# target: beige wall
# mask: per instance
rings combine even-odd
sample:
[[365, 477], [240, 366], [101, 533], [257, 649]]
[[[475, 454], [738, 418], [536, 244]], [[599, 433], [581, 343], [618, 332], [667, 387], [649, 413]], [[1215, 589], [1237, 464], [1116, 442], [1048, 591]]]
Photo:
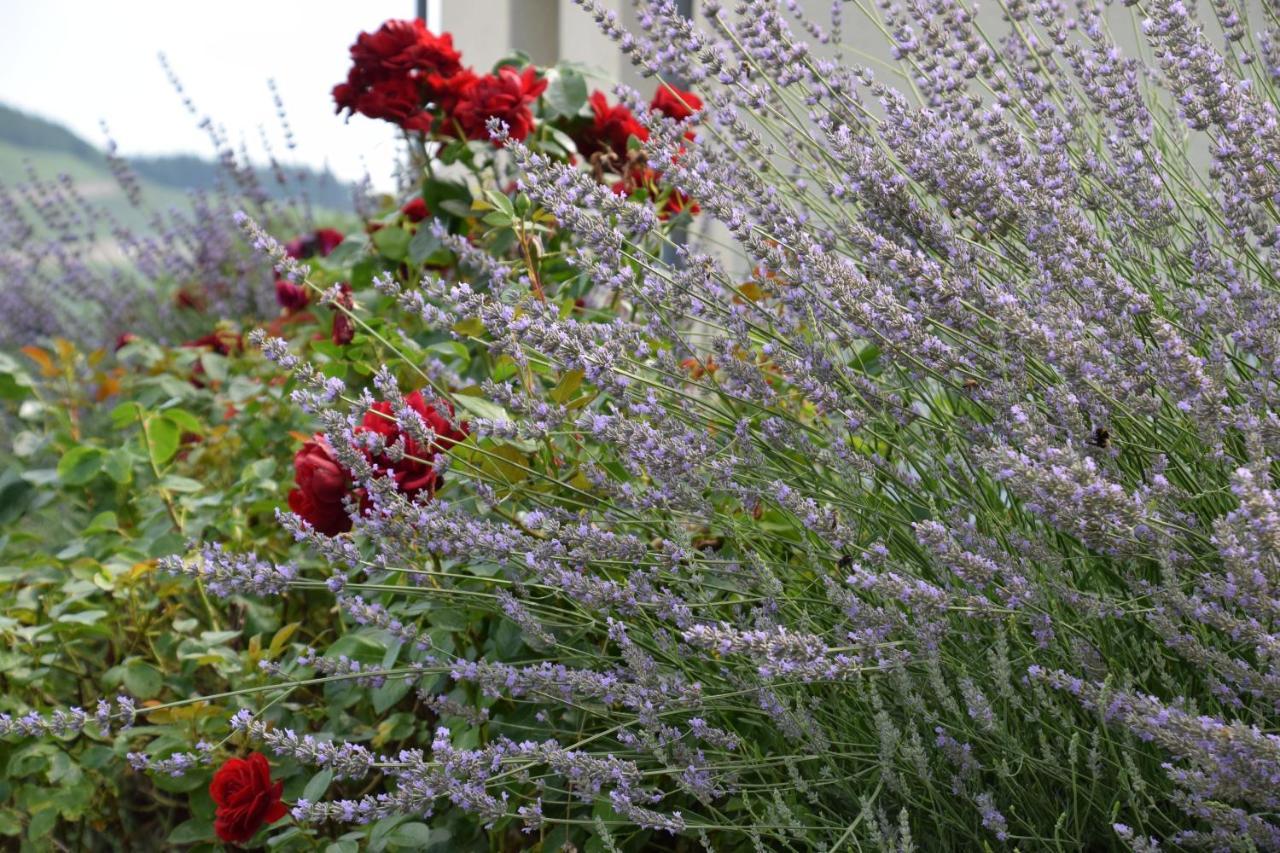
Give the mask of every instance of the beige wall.
[[[570, 0], [444, 0], [440, 5], [440, 28], [453, 34], [455, 45], [463, 53], [464, 61], [481, 70], [487, 70], [512, 48], [522, 50], [539, 65], [550, 65], [562, 58], [583, 64], [595, 79], [591, 81], [595, 87], [607, 89], [619, 80], [646, 93], [653, 87], [639, 76], [610, 40], [601, 34], [591, 17]], [[616, 10], [626, 25], [634, 22], [634, 12], [627, 0], [605, 0], [603, 4]]]

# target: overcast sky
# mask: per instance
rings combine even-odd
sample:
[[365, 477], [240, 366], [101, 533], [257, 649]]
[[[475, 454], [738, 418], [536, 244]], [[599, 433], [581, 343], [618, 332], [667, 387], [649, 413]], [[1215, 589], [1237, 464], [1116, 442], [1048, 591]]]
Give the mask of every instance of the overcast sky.
[[100, 148], [105, 142], [99, 123], [105, 119], [124, 153], [211, 153], [209, 145], [167, 80], [156, 55], [163, 51], [200, 112], [226, 127], [233, 140], [245, 139], [256, 158], [262, 151], [258, 127], [265, 127], [277, 153], [284, 153], [283, 137], [266, 82], [272, 77], [278, 84], [299, 146], [293, 159], [319, 168], [327, 163], [343, 179], [358, 179], [367, 168], [377, 185], [388, 185], [396, 149], [392, 126], [356, 116], [347, 124], [335, 115], [329, 90], [347, 74], [349, 46], [359, 31], [376, 29], [385, 18], [413, 16], [414, 0], [75, 0], [0, 0], [0, 102], [58, 121]]

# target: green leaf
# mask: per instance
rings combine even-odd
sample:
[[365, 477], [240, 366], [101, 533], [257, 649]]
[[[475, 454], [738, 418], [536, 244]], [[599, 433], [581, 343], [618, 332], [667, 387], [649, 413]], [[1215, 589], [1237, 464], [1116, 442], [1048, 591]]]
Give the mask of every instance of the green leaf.
[[125, 448], [118, 448], [108, 453], [103, 464], [103, 470], [112, 480], [121, 485], [127, 485], [133, 478], [133, 459]]
[[164, 477], [160, 482], [160, 486], [165, 489], [176, 492], [191, 493], [200, 491], [204, 488], [203, 484], [196, 480], [171, 474]]
[[553, 401], [563, 404], [569, 400], [582, 384], [585, 372], [579, 368], [565, 373], [556, 386], [548, 395]]
[[451, 259], [451, 252], [444, 247], [431, 228], [420, 226], [410, 242], [408, 250], [408, 258], [412, 264], [424, 264], [429, 263], [435, 265], [446, 263]]
[[68, 623], [89, 625], [97, 622], [107, 615], [107, 611], [100, 609], [91, 609], [77, 612], [64, 614], [58, 617], [57, 621], [61, 623]]
[[302, 794], [302, 798], [314, 803], [318, 801], [324, 797], [333, 778], [333, 771], [329, 769], [325, 769], [315, 774], [308, 782]]
[[450, 834], [447, 830], [439, 829], [433, 829], [426, 824], [418, 822], [410, 822], [399, 826], [386, 837], [388, 845], [395, 848], [404, 848], [416, 850], [423, 850], [433, 845], [449, 840]]
[[142, 662], [135, 662], [128, 665], [125, 671], [123, 679], [125, 687], [133, 697], [144, 700], [155, 697], [163, 687], [163, 674], [155, 667], [148, 663]]
[[374, 689], [370, 694], [375, 711], [380, 715], [398, 703], [410, 691], [410, 683], [405, 679], [393, 679], [386, 682], [379, 687]]
[[478, 417], [499, 421], [511, 421], [510, 416], [502, 406], [482, 398], [458, 392], [453, 398], [458, 407]]
[[165, 841], [169, 845], [191, 844], [204, 841], [211, 841], [215, 839], [214, 828], [212, 822], [197, 818], [193, 818], [180, 824], [173, 829]]
[[96, 515], [85, 529], [83, 534], [88, 535], [109, 532], [113, 532], [118, 530], [118, 519], [115, 511], [105, 511]]
[[137, 401], [125, 401], [114, 407], [110, 416], [113, 424], [117, 429], [136, 423], [146, 411]]
[[158, 466], [165, 464], [174, 456], [178, 448], [180, 440], [180, 431], [178, 426], [172, 421], [162, 417], [151, 416], [147, 421], [147, 433], [149, 450], [152, 462]]
[[557, 69], [549, 83], [544, 95], [545, 101], [551, 112], [551, 117], [569, 117], [576, 116], [587, 101], [588, 96], [586, 80], [581, 74], [571, 70]]
[[164, 417], [174, 422], [179, 428], [185, 432], [199, 434], [203, 434], [204, 430], [204, 426], [196, 416], [186, 410], [178, 408], [166, 409], [161, 413]]
[[358, 258], [368, 248], [368, 241], [362, 236], [348, 236], [337, 248], [321, 261], [324, 266], [335, 268], [345, 267]]
[[73, 448], [65, 454], [59, 462], [57, 468], [58, 478], [67, 485], [82, 485], [89, 482], [101, 469], [105, 453], [102, 449], [82, 445]]
[[380, 229], [372, 235], [372, 241], [383, 256], [395, 261], [403, 261], [408, 254], [411, 239], [409, 232], [397, 226], [388, 226]]

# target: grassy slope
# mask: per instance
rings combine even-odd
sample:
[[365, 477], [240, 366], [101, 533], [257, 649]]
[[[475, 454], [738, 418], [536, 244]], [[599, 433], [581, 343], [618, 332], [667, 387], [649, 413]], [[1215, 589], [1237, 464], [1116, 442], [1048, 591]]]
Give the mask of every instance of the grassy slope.
[[149, 210], [165, 211], [173, 207], [184, 208], [188, 205], [186, 194], [180, 190], [144, 181], [140, 182], [143, 192], [143, 210], [134, 209], [106, 166], [92, 163], [68, 153], [22, 148], [0, 140], [0, 181], [12, 190], [18, 185], [28, 183], [27, 163], [31, 164], [42, 181], [51, 182], [64, 174], [70, 176], [79, 190], [88, 201], [103, 208], [115, 216], [125, 227], [144, 228], [148, 225]]

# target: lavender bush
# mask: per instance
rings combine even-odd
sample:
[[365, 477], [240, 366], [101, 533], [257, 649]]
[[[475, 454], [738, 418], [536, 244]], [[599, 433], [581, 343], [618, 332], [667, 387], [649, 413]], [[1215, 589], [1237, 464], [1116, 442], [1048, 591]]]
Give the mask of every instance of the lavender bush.
[[[231, 733], [326, 774], [291, 810], [301, 824], [391, 822], [462, 810], [489, 827], [605, 850], [703, 845], [709, 849], [1278, 849], [1280, 537], [1273, 455], [1280, 449], [1276, 205], [1280, 201], [1275, 12], [1215, 2], [1201, 13], [1176, 0], [1111, 11], [1092, 4], [1006, 3], [998, 34], [979, 27], [970, 8], [942, 0], [880, 10], [898, 62], [888, 83], [847, 55], [812, 50], [804, 39], [839, 46], [842, 3], [829, 25], [802, 18], [794, 2], [703, 3], [704, 22], [686, 23], [669, 2], [641, 3], [640, 29], [629, 33], [591, 0], [581, 2], [644, 71], [693, 83], [707, 104], [692, 122], [677, 122], [618, 92], [648, 128], [647, 162], [732, 236], [732, 252], [665, 241], [656, 208], [614, 195], [577, 165], [530, 150], [494, 121], [531, 204], [501, 211], [535, 235], [548, 214], [582, 241], [568, 258], [616, 310], [578, 316], [541, 297], [536, 253], [523, 268], [496, 267], [476, 286], [427, 278], [416, 290], [378, 279], [403, 308], [401, 336], [381, 337], [388, 361], [372, 382], [403, 434], [391, 447], [360, 426], [376, 397], [319, 373], [276, 339], [258, 341], [296, 380], [295, 400], [318, 418], [336, 457], [361, 487], [350, 534], [322, 536], [294, 516], [282, 520], [312, 555], [293, 566], [210, 548], [166, 565], [221, 590], [276, 596], [326, 585], [354, 634], [380, 644], [373, 660], [335, 648], [275, 662], [276, 684], [239, 695]], [[511, 360], [515, 369], [476, 396], [451, 395], [470, 418], [470, 438], [432, 456], [450, 484], [433, 499], [408, 500], [379, 469], [438, 437], [403, 395], [428, 384], [445, 397], [451, 349], [421, 349], [432, 329]], [[415, 693], [437, 724], [433, 741], [392, 755], [344, 738], [339, 714], [326, 732], [276, 728], [269, 697], [322, 686], [329, 697], [392, 686]], [[3, 721], [18, 734], [80, 730], [86, 717], [68, 715]], [[1143, 48], [1126, 56], [1108, 33], [1129, 15], [1142, 27]], [[324, 782], [367, 779], [363, 796], [325, 800]], [[734, 252], [750, 261], [749, 278], [731, 274]]]

